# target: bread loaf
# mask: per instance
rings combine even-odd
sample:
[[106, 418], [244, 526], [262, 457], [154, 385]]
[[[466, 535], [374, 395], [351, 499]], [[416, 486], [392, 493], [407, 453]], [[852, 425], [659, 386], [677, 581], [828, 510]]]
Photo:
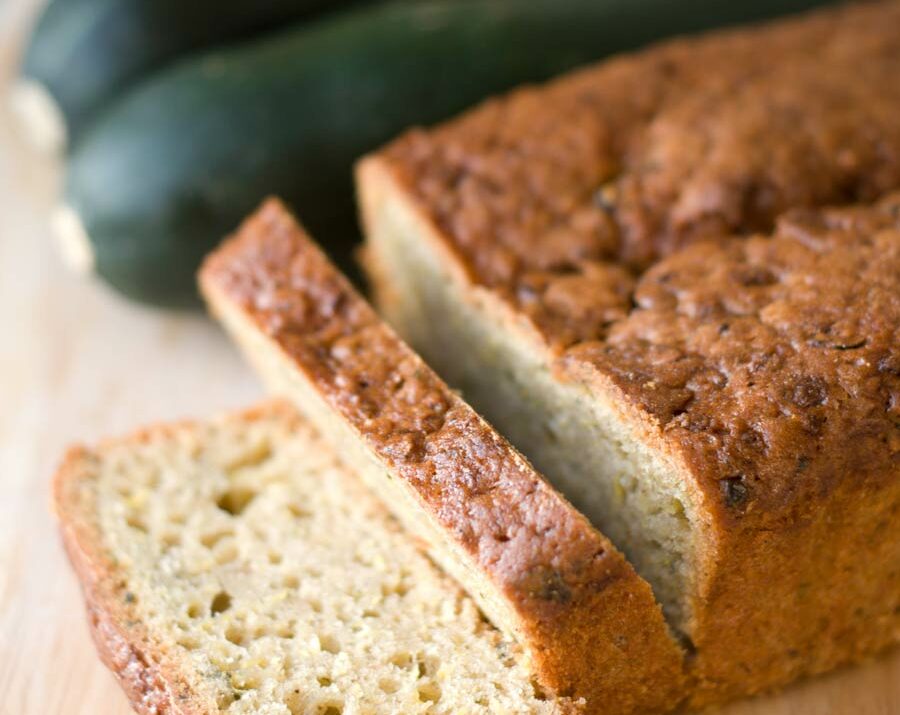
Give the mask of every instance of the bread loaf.
[[813, 210], [824, 203], [867, 202], [900, 183], [900, 62], [900, 3], [893, 0], [831, 8], [798, 19], [671, 42], [573, 73], [543, 87], [515, 91], [431, 131], [414, 130], [359, 165], [358, 185], [367, 238], [366, 259], [379, 307], [399, 331], [617, 545], [651, 584], [671, 623], [692, 650], [693, 703], [702, 704], [758, 691], [865, 656], [900, 638], [900, 557], [898, 443], [900, 296], [897, 201], [847, 210]]

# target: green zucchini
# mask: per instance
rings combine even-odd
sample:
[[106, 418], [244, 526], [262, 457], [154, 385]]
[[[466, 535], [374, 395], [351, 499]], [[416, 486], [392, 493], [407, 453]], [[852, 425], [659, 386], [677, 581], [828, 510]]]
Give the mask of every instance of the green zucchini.
[[24, 121], [39, 143], [50, 148], [61, 148], [67, 135], [77, 137], [98, 109], [132, 83], [169, 62], [190, 52], [254, 34], [295, 19], [348, 4], [345, 0], [51, 0], [36, 23], [23, 57], [20, 82], [15, 91], [14, 101], [22, 112]]
[[292, 206], [345, 270], [352, 269], [351, 253], [357, 237], [351, 175], [352, 161], [408, 126], [440, 120], [487, 95], [523, 81], [538, 80], [592, 58], [639, 45], [660, 36], [807, 7], [811, 2], [780, 0], [724, 3], [716, 0], [474, 0], [424, 0], [363, 7], [335, 18], [232, 51], [219, 51], [182, 63], [128, 94], [98, 121], [72, 156], [67, 177], [65, 237], [108, 283], [133, 299], [172, 306], [195, 303], [194, 273], [202, 257], [266, 195], [277, 194]]

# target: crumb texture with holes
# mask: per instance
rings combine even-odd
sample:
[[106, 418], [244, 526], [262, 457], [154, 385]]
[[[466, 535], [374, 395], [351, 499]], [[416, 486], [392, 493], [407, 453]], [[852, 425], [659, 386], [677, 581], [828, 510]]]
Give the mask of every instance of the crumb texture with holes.
[[572, 703], [546, 699], [531, 681], [518, 648], [485, 622], [472, 601], [422, 554], [375, 499], [338, 464], [330, 447], [287, 406], [276, 402], [247, 414], [201, 423], [151, 429], [133, 438], [107, 442], [94, 451], [73, 450], [57, 480], [57, 502], [67, 547], [82, 578], [99, 646], [140, 712], [311, 714], [506, 712], [553, 713], [566, 711]]

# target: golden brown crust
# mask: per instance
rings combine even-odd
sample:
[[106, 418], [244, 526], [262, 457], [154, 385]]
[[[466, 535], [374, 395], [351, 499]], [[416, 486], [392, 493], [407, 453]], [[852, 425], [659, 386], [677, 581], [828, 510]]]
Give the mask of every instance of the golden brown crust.
[[551, 346], [561, 347], [603, 337], [609, 325], [628, 314], [635, 272], [695, 239], [770, 230], [776, 217], [788, 208], [871, 200], [900, 184], [900, 82], [900, 47], [895, 30], [900, 23], [900, 2], [889, 0], [823, 10], [798, 19], [671, 42], [595, 65], [538, 88], [524, 88], [492, 101], [433, 131], [412, 130], [381, 152], [398, 178], [442, 232], [474, 281], [491, 289], [529, 318]]
[[612, 326], [605, 341], [585, 342], [563, 353], [562, 363], [577, 373], [599, 371], [658, 425], [667, 442], [677, 446], [682, 458], [718, 510], [718, 518], [749, 528], [782, 528], [797, 517], [797, 510], [827, 499], [848, 474], [858, 489], [878, 489], [895, 479], [900, 457], [900, 229], [900, 193], [872, 207], [786, 213], [773, 236], [697, 244], [659, 262], [638, 281], [634, 295], [636, 309]]
[[673, 707], [681, 697], [683, 681], [680, 651], [668, 633], [648, 586], [639, 579], [623, 557], [539, 476], [524, 459], [457, 397], [375, 314], [302, 231], [281, 204], [271, 199], [227, 242], [207, 259], [200, 273], [203, 292], [218, 311], [237, 307], [293, 364], [337, 414], [351, 426], [383, 465], [411, 491], [424, 515], [454, 542], [508, 605], [542, 684], [558, 694], [586, 697], [591, 711], [618, 712], [661, 710]]

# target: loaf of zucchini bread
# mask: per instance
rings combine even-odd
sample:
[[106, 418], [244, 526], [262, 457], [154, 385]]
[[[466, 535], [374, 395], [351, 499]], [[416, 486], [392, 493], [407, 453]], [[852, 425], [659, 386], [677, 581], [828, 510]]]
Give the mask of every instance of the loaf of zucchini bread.
[[[367, 240], [366, 261], [378, 304], [385, 315], [434, 367], [527, 455], [620, 548], [651, 586], [688, 650], [696, 706], [766, 689], [874, 653], [900, 637], [900, 198], [875, 199], [900, 183], [900, 1], [845, 5], [777, 23], [670, 42], [573, 73], [545, 86], [514, 91], [432, 131], [413, 130], [358, 165], [358, 187]], [[828, 210], [819, 206], [853, 202], [860, 207]]]
[[337, 448], [340, 458], [358, 474], [412, 533], [418, 536], [436, 562], [467, 589], [486, 616], [525, 652], [527, 666], [545, 692], [574, 699], [590, 713], [638, 713], [670, 710], [684, 698], [683, 652], [670, 633], [650, 589], [614, 547], [393, 333], [310, 239], [281, 203], [271, 199], [205, 261], [200, 273], [200, 287], [214, 314], [221, 320], [273, 391], [291, 399]]

